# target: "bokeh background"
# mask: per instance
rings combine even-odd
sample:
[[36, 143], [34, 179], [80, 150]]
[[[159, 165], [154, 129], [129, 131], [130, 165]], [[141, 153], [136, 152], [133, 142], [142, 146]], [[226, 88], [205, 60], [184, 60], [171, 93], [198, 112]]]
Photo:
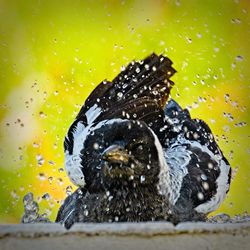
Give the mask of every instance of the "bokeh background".
[[26, 1], [0, 0], [0, 158], [0, 223], [18, 223], [23, 213], [22, 198], [29, 191], [33, 192], [41, 208], [41, 213], [46, 213], [54, 220], [59, 206], [66, 196], [76, 188], [68, 179], [64, 170], [63, 141], [68, 128], [86, 98], [96, 85], [106, 78], [112, 80], [119, 72], [122, 65], [126, 65], [133, 59], [142, 59], [152, 52], [163, 53], [171, 58], [178, 73], [173, 78], [175, 85], [171, 94], [181, 105], [191, 110], [192, 116], [204, 119], [212, 129], [225, 155], [231, 163], [233, 170], [233, 179], [230, 191], [224, 203], [216, 213], [227, 213], [233, 216], [250, 211], [250, 161], [249, 125], [250, 73], [249, 68], [250, 48], [250, 2], [246, 0], [203, 0], [189, 0], [115, 1]]

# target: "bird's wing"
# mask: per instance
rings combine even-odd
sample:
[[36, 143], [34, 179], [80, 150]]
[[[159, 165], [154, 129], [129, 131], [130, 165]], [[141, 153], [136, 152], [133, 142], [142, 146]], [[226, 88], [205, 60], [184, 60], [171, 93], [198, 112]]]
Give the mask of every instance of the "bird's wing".
[[78, 201], [84, 197], [88, 191], [85, 189], [78, 188], [73, 194], [68, 196], [65, 200], [63, 204], [60, 208], [57, 215], [55, 222], [56, 222], [63, 224], [68, 230], [77, 220], [77, 207]]
[[173, 190], [170, 194], [171, 201], [178, 207], [184, 210], [189, 206], [201, 213], [208, 213], [216, 209], [224, 199], [229, 188], [231, 171], [230, 165], [224, 156], [215, 140], [209, 127], [204, 121], [197, 119], [191, 119], [189, 112], [181, 108], [175, 101], [171, 100], [165, 109], [166, 120], [169, 122], [171, 128], [168, 141], [166, 141], [164, 149], [166, 161], [170, 169], [170, 180]]

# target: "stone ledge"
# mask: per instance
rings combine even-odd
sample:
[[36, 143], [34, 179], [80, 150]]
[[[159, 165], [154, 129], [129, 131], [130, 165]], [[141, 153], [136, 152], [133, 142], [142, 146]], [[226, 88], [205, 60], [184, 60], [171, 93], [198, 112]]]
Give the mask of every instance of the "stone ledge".
[[17, 249], [58, 249], [62, 250], [67, 249], [114, 249], [118, 248], [120, 250], [127, 249], [183, 249], [224, 249], [249, 249], [250, 243], [250, 223], [225, 223], [221, 224], [205, 223], [190, 223], [192, 222], [181, 223], [176, 226], [170, 223], [164, 222], [149, 222], [145, 223], [110, 223], [96, 224], [92, 223], [80, 224], [75, 224], [70, 230], [66, 230], [62, 225], [54, 223], [52, 224], [30, 224], [0, 225], [0, 249], [6, 250]]

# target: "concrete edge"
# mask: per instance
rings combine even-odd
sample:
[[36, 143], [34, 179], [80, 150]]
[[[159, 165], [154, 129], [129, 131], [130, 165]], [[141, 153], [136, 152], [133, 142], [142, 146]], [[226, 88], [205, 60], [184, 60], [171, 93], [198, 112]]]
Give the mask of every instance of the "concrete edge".
[[65, 235], [69, 235], [94, 236], [112, 235], [115, 236], [128, 236], [132, 235], [134, 236], [145, 237], [161, 235], [197, 234], [215, 234], [220, 233], [236, 235], [237, 234], [246, 235], [250, 235], [250, 223], [216, 223], [190, 222], [181, 223], [176, 226], [167, 222], [147, 222], [145, 223], [83, 223], [75, 224], [70, 230], [66, 230], [61, 224], [54, 223], [18, 224], [0, 225], [0, 238], [11, 237], [33, 238], [46, 237], [56, 237]]

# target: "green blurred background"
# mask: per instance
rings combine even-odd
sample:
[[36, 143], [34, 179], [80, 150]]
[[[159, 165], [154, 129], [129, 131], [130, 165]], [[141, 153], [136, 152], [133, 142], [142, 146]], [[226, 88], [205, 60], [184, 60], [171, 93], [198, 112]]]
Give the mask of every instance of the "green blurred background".
[[188, 0], [166, 1], [161, 0], [143, 1], [24, 1], [0, 0], [0, 170], [0, 223], [18, 223], [23, 212], [22, 199], [27, 192], [32, 191], [41, 206], [41, 212], [46, 212], [54, 221], [59, 205], [66, 196], [75, 189], [68, 179], [64, 170], [63, 149], [63, 141], [65, 133], [79, 110], [85, 99], [97, 84], [106, 78], [110, 80], [119, 73], [121, 66], [127, 64], [133, 59], [142, 59], [152, 52], [163, 53], [171, 58], [178, 72], [173, 78], [175, 85], [171, 94], [182, 106], [190, 108], [192, 116], [204, 119], [212, 129], [224, 153], [232, 165], [234, 178], [227, 199], [216, 213], [222, 212], [234, 215], [250, 211], [250, 183], [249, 158], [250, 154], [249, 125], [250, 119], [249, 115], [250, 81], [249, 65], [250, 51], [250, 1], [217, 0], [211, 1]]

